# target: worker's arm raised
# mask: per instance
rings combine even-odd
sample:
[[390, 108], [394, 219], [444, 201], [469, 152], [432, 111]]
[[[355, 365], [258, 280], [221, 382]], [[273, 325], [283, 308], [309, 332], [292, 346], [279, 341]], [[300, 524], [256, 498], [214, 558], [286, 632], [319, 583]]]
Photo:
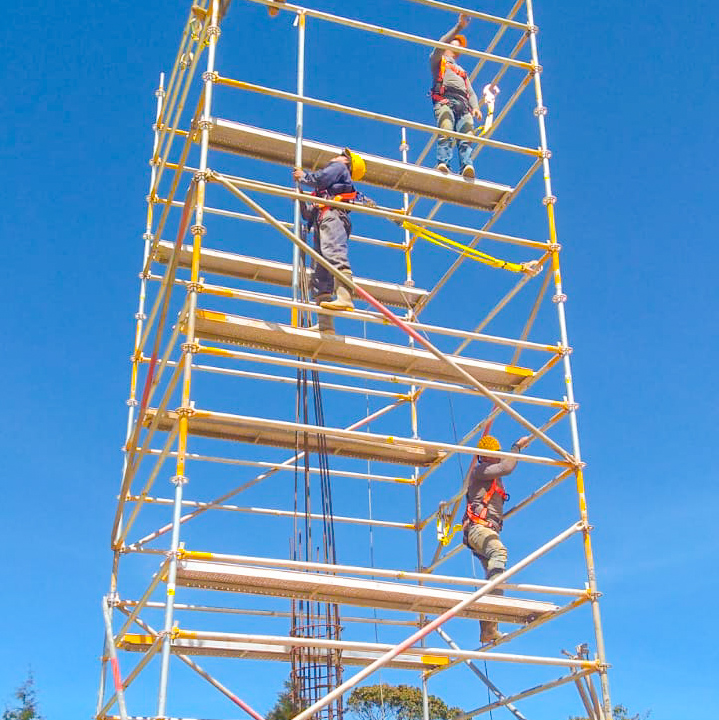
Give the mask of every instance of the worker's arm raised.
[[[441, 42], [448, 43], [462, 30], [469, 24], [470, 18], [468, 15], [460, 14], [458, 21], [454, 27], [453, 27], [438, 40]], [[441, 48], [434, 48], [430, 56], [430, 64], [434, 75], [435, 74], [440, 62], [444, 50]]]

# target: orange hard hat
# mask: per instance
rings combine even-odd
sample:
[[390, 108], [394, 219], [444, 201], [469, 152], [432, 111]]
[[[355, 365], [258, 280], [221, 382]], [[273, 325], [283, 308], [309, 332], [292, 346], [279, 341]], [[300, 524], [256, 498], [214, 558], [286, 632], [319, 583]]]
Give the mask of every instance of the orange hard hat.
[[465, 36], [460, 34], [456, 34], [452, 39], [452, 41], [457, 40], [463, 48], [467, 47], [467, 41]]
[[501, 450], [501, 446], [498, 440], [493, 436], [489, 435], [485, 435], [481, 437], [477, 445], [477, 449], [484, 449], [493, 451], [497, 451]]

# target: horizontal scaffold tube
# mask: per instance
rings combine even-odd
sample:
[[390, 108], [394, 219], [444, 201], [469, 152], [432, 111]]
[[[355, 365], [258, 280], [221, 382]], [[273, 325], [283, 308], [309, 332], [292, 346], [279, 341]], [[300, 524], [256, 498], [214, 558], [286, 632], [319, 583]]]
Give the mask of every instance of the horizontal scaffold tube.
[[508, 578], [530, 564], [556, 546], [576, 533], [585, 530], [585, 524], [578, 522], [550, 541], [528, 555], [523, 559], [491, 580], [484, 586], [424, 626], [388, 651], [372, 663], [342, 683], [318, 701], [295, 716], [294, 720], [308, 720], [320, 710], [348, 690], [385, 665], [395, 657], [425, 637], [436, 628], [457, 615], [460, 611], [499, 586]]
[[491, 391], [462, 368], [451, 358], [443, 353], [425, 338], [416, 332], [363, 289], [341, 272], [321, 255], [301, 239], [280, 225], [273, 216], [225, 178], [212, 173], [211, 177], [232, 192], [256, 212], [264, 217], [293, 243], [324, 268], [339, 281], [349, 286], [361, 298], [367, 301], [383, 313], [388, 320], [400, 328], [439, 360], [452, 368], [457, 375], [463, 378], [472, 386], [476, 388], [486, 397], [536, 437], [540, 439], [569, 463], [573, 465], [577, 465], [577, 460], [570, 454]]
[[[558, 345], [544, 344], [523, 340], [479, 333], [447, 327], [409, 321], [405, 321], [407, 326], [421, 332], [437, 334], [466, 339], [470, 341], [482, 342], [544, 352], [562, 353], [567, 351]], [[266, 304], [297, 309], [302, 311], [323, 313], [323, 309], [312, 303], [296, 301], [286, 297], [246, 290], [237, 289], [205, 283], [202, 283], [202, 292], [208, 295], [213, 295]], [[380, 324], [386, 324], [382, 314], [370, 311], [356, 311], [342, 311], [342, 317]], [[177, 284], [186, 285], [187, 281], [178, 279]]]
[[473, 9], [469, 9], [437, 0], [408, 0], [409, 2], [445, 10], [452, 13], [463, 14], [476, 19], [502, 25], [527, 32], [530, 28], [527, 24], [509, 19], [513, 14], [511, 12], [508, 18], [486, 14]]
[[[188, 550], [179, 551], [182, 559], [207, 561], [230, 564], [287, 568], [292, 570], [325, 571], [331, 573], [345, 573], [349, 575], [363, 575], [372, 577], [419, 581], [425, 583], [429, 580], [442, 584], [457, 585], [471, 585], [479, 587], [486, 585], [489, 581], [476, 578], [431, 574], [405, 570], [322, 563], [318, 562], [277, 559], [273, 558]], [[574, 597], [583, 597], [587, 592], [582, 589], [567, 588], [527, 584], [502, 583], [501, 587], [515, 591], [553, 594]]]
[[[487, 239], [514, 245], [542, 250], [545, 253], [548, 249], [548, 242], [537, 241], [465, 226], [458, 225], [423, 217], [407, 215], [403, 211], [379, 207], [373, 208], [360, 204], [355, 204], [323, 197], [322, 204], [350, 211], [362, 213], [372, 216], [387, 219], [394, 222], [398, 225], [410, 219], [416, 224], [450, 232], [471, 236], [477, 241]], [[300, 192], [288, 187], [213, 171], [214, 178], [219, 182], [221, 178], [238, 188], [262, 192], [291, 200], [298, 200], [312, 202], [312, 196], [304, 192]], [[289, 231], [291, 225], [273, 218], [274, 223], [261, 215], [256, 221], [263, 221], [273, 226], [277, 223]], [[185, 172], [196, 173], [194, 168], [186, 167]], [[541, 160], [532, 165], [532, 167], [541, 167]], [[405, 248], [404, 244], [397, 244], [398, 247]], [[473, 247], [475, 243], [471, 243], [469, 247]]]
[[[260, 644], [264, 642], [289, 646], [315, 648], [342, 649], [364, 651], [386, 651], [394, 648], [392, 644], [293, 636], [271, 636], [224, 632], [196, 631], [178, 630], [176, 634], [177, 639], [230, 641]], [[518, 662], [542, 665], [578, 668], [596, 668], [596, 661], [511, 654], [470, 650], [457, 650], [440, 647], [409, 647], [402, 650], [403, 654], [452, 658], [488, 660], [503, 662]]]
[[[264, 516], [301, 518], [308, 517], [312, 520], [322, 520], [325, 515], [319, 514], [290, 511], [268, 508], [234, 506], [236, 505], [219, 505], [213, 504], [211, 509], [226, 511], [231, 511]], [[366, 525], [389, 528], [415, 530], [415, 523], [406, 523], [344, 516], [333, 514], [333, 522]], [[132, 502], [142, 501], [146, 503], [172, 506], [174, 500], [170, 498], [130, 496], [127, 501]], [[198, 501], [183, 500], [180, 504], [184, 507], [202, 508], [210, 506], [210, 503]]]
[[[356, 20], [335, 15], [317, 10], [287, 3], [276, 4], [270, 0], [248, 0], [263, 5], [272, 5], [277, 8], [294, 13], [301, 13], [307, 16], [333, 23], [348, 26], [359, 30], [363, 30], [384, 36], [407, 41], [432, 48], [439, 48], [443, 50], [456, 50], [455, 46], [431, 39]], [[535, 70], [535, 66], [531, 63], [511, 59], [472, 49], [467, 47], [461, 50], [464, 55], [519, 68], [531, 71]]]
[[[430, 125], [388, 115], [318, 99], [247, 82], [219, 76], [215, 81], [219, 84], [284, 100], [298, 102], [323, 109], [359, 117], [432, 134], [436, 134], [437, 129], [436, 125]], [[451, 130], [443, 130], [442, 135], [447, 137], [501, 150], [513, 152], [534, 157], [541, 157], [541, 150], [502, 142], [479, 136], [472, 133], [463, 133]]]
[[[375, 371], [298, 360], [273, 356], [202, 345], [197, 349], [197, 354], [204, 354], [221, 357], [306, 369], [397, 384], [416, 385], [428, 389], [467, 394], [479, 394], [475, 389], [444, 382], [393, 374], [388, 374]], [[496, 395], [510, 401], [556, 408], [565, 408], [567, 403], [563, 400], [557, 400], [517, 394], [500, 391], [495, 391]]]
[[[174, 603], [174, 609], [182, 611], [191, 611], [224, 614], [247, 615], [251, 616], [266, 617], [291, 618], [292, 612], [239, 608], [198, 605], [179, 603]], [[342, 614], [342, 623], [374, 624], [398, 626], [407, 626], [416, 627], [416, 620], [403, 620], [384, 618], [347, 616]], [[158, 609], [164, 609], [166, 603], [157, 601], [145, 603], [147, 608]], [[130, 608], [136, 605], [138, 601], [130, 600], [121, 600], [117, 604], [124, 608]]]

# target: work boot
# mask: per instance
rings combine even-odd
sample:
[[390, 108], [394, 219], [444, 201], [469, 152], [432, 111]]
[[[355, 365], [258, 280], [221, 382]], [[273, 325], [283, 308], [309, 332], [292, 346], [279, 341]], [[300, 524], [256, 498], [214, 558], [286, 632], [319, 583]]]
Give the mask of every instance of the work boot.
[[482, 645], [498, 641], [499, 640], [504, 637], [504, 633], [498, 631], [497, 623], [492, 621], [488, 621], [480, 620], [480, 642]]
[[438, 162], [435, 168], [437, 170], [445, 174], [446, 174], [450, 173], [450, 169], [448, 165], [446, 163], [442, 162]]
[[475, 178], [475, 172], [473, 166], [470, 164], [466, 164], [462, 169], [461, 173], [464, 178], [471, 179]]
[[[352, 301], [351, 290], [335, 278], [335, 283], [336, 299], [332, 301], [324, 301], [320, 302], [320, 306], [326, 309], [338, 311], [349, 311], [354, 309], [354, 305]], [[342, 273], [351, 279], [352, 275], [348, 272]]]

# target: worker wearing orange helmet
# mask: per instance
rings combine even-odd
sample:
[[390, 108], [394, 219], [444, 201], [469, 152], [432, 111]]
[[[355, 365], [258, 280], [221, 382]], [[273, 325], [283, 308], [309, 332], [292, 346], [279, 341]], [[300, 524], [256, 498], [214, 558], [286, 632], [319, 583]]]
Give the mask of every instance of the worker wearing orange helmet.
[[[375, 206], [374, 202], [356, 190], [352, 182], [364, 177], [366, 168], [364, 158], [346, 147], [342, 154], [332, 158], [324, 168], [315, 172], [307, 172], [300, 168], [293, 170], [293, 179], [299, 184], [304, 184], [314, 188], [315, 202], [302, 204], [302, 213], [309, 229], [314, 231], [314, 247], [324, 258], [350, 280], [352, 275], [348, 254], [348, 241], [352, 226], [347, 209], [323, 204], [321, 198]], [[314, 263], [311, 288], [314, 301], [323, 308], [336, 311], [348, 311], [354, 308], [350, 286], [338, 281], [324, 266]], [[324, 332], [334, 333], [333, 316], [318, 313], [318, 325], [314, 328]], [[337, 298], [332, 300], [333, 290]]]
[[[516, 458], [499, 458], [478, 454], [465, 478], [463, 489], [466, 493], [467, 507], [463, 519], [463, 540], [482, 564], [486, 578], [490, 580], [505, 570], [507, 558], [507, 550], [499, 537], [503, 522], [503, 506], [509, 496], [505, 491], [501, 479], [513, 471], [517, 463]], [[497, 622], [480, 621], [481, 630], [480, 641], [487, 644], [503, 637], [497, 628]], [[484, 435], [477, 444], [480, 450], [499, 451], [501, 446], [498, 440], [490, 435]], [[510, 451], [519, 452], [531, 441], [532, 436], [528, 435], [514, 442]], [[500, 589], [496, 594], [503, 594]]]
[[[478, 99], [465, 70], [456, 61], [460, 53], [460, 49], [467, 46], [466, 38], [460, 33], [470, 22], [469, 16], [461, 14], [456, 25], [447, 33], [441, 37], [440, 41], [455, 46], [455, 50], [435, 48], [430, 56], [430, 66], [433, 82], [430, 94], [432, 99], [437, 126], [442, 129], [471, 134], [474, 128], [473, 119], [481, 120], [482, 116]], [[444, 173], [449, 173], [452, 154], [453, 138], [440, 136], [437, 142], [437, 169]], [[467, 178], [475, 178], [471, 155], [472, 145], [469, 141], [457, 140], [460, 173]]]

